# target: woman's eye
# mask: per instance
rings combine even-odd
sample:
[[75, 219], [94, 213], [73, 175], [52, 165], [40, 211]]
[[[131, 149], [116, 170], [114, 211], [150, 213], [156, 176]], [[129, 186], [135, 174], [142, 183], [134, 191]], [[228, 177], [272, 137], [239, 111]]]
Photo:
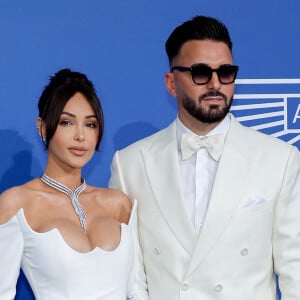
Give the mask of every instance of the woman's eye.
[[60, 125], [65, 126], [71, 125], [71, 122], [68, 120], [61, 120], [60, 123]]
[[93, 128], [97, 128], [97, 123], [95, 122], [88, 122], [87, 125], [87, 127]]

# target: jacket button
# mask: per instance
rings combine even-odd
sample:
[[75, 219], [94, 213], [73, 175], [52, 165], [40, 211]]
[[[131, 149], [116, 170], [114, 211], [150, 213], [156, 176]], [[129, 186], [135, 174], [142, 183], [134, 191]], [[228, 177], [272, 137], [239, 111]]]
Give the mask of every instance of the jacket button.
[[161, 252], [159, 248], [154, 248], [153, 250], [154, 254], [159, 255], [160, 255]]
[[219, 284], [215, 286], [215, 291], [219, 293], [220, 292], [223, 290], [223, 286], [220, 284]]
[[241, 253], [242, 256], [244, 256], [248, 255], [248, 249], [246, 248], [244, 249], [242, 249], [240, 253]]
[[181, 288], [184, 292], [185, 291], [189, 288], [189, 284], [187, 283], [183, 283], [181, 286]]

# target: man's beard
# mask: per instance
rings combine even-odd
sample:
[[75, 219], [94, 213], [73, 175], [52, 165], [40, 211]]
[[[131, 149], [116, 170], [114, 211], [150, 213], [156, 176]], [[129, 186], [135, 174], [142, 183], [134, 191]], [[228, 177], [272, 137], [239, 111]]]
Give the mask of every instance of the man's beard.
[[231, 107], [233, 97], [232, 97], [229, 102], [227, 96], [220, 92], [216, 91], [217, 92], [209, 92], [204, 94], [199, 97], [199, 103], [201, 103], [204, 98], [212, 96], [218, 96], [223, 98], [225, 105], [223, 108], [219, 108], [219, 106], [217, 105], [211, 105], [206, 109], [204, 111], [203, 107], [197, 107], [195, 103], [190, 97], [186, 96], [183, 99], [183, 106], [187, 111], [187, 112], [198, 120], [204, 123], [213, 123], [218, 122], [223, 120], [229, 111]]

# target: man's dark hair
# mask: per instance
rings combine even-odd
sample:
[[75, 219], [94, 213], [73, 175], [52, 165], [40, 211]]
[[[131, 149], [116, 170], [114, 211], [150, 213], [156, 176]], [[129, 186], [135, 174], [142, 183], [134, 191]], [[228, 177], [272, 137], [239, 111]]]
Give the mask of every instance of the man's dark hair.
[[223, 42], [229, 47], [230, 51], [232, 51], [232, 44], [228, 30], [224, 24], [219, 20], [211, 17], [203, 16], [196, 16], [191, 19], [183, 23], [179, 26], [174, 29], [167, 40], [165, 46], [169, 61], [170, 66], [173, 58], [177, 56], [183, 44], [188, 41], [195, 40], [211, 40]]

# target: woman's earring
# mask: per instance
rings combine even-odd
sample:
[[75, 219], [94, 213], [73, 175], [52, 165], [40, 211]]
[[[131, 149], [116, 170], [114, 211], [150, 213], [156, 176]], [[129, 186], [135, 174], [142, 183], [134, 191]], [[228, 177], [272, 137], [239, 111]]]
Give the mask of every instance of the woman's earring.
[[[43, 143], [45, 144], [46, 142], [46, 138], [41, 135], [40, 136], [41, 138]], [[40, 129], [40, 128], [38, 125], [37, 128], [38, 132]]]

